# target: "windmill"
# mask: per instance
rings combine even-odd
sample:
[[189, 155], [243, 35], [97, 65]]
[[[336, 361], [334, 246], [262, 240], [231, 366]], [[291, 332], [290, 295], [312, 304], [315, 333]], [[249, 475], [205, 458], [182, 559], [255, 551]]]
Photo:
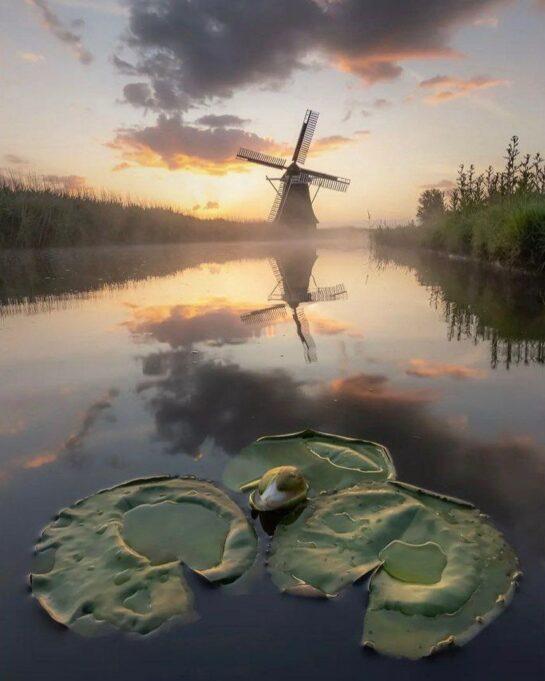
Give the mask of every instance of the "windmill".
[[288, 307], [295, 324], [297, 334], [303, 346], [305, 359], [309, 363], [317, 361], [316, 348], [304, 310], [303, 304], [307, 303], [338, 300], [346, 297], [347, 293], [343, 284], [325, 287], [319, 287], [314, 278], [312, 271], [317, 258], [316, 249], [306, 247], [278, 253], [275, 257], [268, 258], [276, 283], [268, 298], [270, 302], [277, 301], [274, 305], [241, 315], [241, 320], [245, 323], [259, 325], [266, 325], [284, 321], [288, 318]]
[[[269, 222], [280, 223], [290, 226], [309, 227], [315, 227], [318, 221], [313, 210], [313, 204], [320, 188], [330, 189], [336, 191], [346, 192], [350, 183], [349, 179], [320, 172], [301, 167], [305, 162], [317, 123], [319, 113], [307, 109], [290, 165], [286, 165], [287, 160], [244, 148], [239, 149], [237, 157], [251, 162], [285, 171], [280, 178], [267, 178], [276, 193], [275, 198], [268, 217]], [[314, 196], [310, 196], [310, 185], [316, 188]]]

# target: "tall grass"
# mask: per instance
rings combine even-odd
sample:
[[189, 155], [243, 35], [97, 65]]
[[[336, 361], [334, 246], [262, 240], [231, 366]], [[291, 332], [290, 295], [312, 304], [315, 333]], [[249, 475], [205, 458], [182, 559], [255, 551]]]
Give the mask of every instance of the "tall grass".
[[[408, 246], [420, 246], [467, 255], [486, 260], [497, 261], [512, 267], [517, 266], [541, 270], [545, 270], [545, 164], [541, 154], [520, 156], [518, 137], [514, 136], [507, 147], [504, 170], [497, 171], [490, 165], [485, 172], [477, 175], [474, 165], [460, 166], [455, 188], [446, 195], [435, 190], [424, 192], [419, 201], [419, 224], [412, 223], [404, 227], [378, 229], [373, 235], [375, 242], [385, 245]], [[426, 212], [426, 206], [430, 206], [430, 198], [434, 198], [433, 211]]]
[[39, 248], [51, 246], [72, 246], [114, 243], [139, 243], [193, 241], [225, 241], [266, 238], [268, 227], [265, 223], [258, 223], [217, 219], [202, 220], [192, 215], [181, 213], [171, 207], [137, 202], [106, 192], [95, 192], [87, 188], [67, 189], [37, 176], [22, 177], [14, 174], [0, 175], [0, 248]]

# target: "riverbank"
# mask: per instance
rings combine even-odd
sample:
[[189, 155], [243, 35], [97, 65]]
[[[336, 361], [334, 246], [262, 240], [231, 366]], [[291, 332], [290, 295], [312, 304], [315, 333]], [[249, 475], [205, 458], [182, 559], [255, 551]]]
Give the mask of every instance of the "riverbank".
[[44, 181], [31, 178], [24, 180], [0, 175], [0, 249], [34, 249], [112, 245], [137, 245], [175, 243], [241, 242], [263, 242], [303, 238], [350, 241], [363, 239], [365, 230], [350, 226], [338, 228], [320, 228], [304, 234], [264, 221], [241, 221], [222, 219], [202, 219], [169, 207], [149, 205], [130, 201], [107, 193], [97, 194], [88, 190], [68, 191]]
[[461, 255], [493, 263], [498, 263], [510, 269], [520, 268], [535, 271], [545, 271], [545, 196], [514, 198], [508, 201], [484, 206], [472, 211], [451, 213], [445, 213], [422, 225], [411, 224], [397, 227], [380, 227], [369, 232], [373, 242], [380, 245], [407, 248], [424, 248], [442, 252]]
[[41, 180], [0, 176], [0, 248], [37, 248], [79, 246], [94, 246], [104, 244], [138, 244], [181, 242], [256, 240], [270, 238], [270, 224], [263, 222], [248, 222], [219, 219], [200, 219], [193, 215], [179, 212], [173, 208], [138, 203], [105, 193], [97, 194], [88, 190], [69, 191]]
[[518, 136], [512, 136], [505, 153], [505, 167], [497, 172], [491, 165], [482, 174], [477, 174], [473, 165], [459, 167], [457, 180], [446, 194], [433, 186], [424, 190], [419, 197], [417, 215], [418, 222], [394, 228], [384, 227], [371, 232], [372, 241], [377, 245], [399, 247], [419, 247], [494, 263], [513, 269], [545, 271], [545, 163], [540, 153], [520, 155]]

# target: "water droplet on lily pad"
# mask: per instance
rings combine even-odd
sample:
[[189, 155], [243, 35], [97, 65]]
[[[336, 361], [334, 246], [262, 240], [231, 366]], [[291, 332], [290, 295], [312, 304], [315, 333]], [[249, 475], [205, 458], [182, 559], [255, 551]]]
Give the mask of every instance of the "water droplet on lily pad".
[[[183, 575], [183, 564], [211, 582], [226, 583], [236, 580], [252, 565], [256, 554], [257, 541], [255, 532], [242, 511], [229, 497], [213, 484], [193, 479], [164, 477], [136, 480], [98, 493], [80, 501], [60, 513], [58, 519], [46, 527], [36, 548], [36, 559], [31, 579], [33, 594], [53, 619], [84, 634], [93, 635], [103, 628], [114, 628], [146, 634], [174, 616], [188, 623], [196, 618], [192, 594]], [[77, 524], [65, 522], [72, 517], [79, 519]]]

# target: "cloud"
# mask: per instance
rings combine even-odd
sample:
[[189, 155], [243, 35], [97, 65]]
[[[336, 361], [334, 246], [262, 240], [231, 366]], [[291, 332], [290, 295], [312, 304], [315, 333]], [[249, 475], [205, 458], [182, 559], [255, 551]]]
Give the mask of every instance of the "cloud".
[[386, 376], [377, 374], [358, 374], [330, 382], [302, 383], [289, 372], [281, 369], [266, 371], [252, 370], [231, 362], [196, 357], [188, 349], [150, 354], [144, 361], [145, 380], [139, 388], [155, 421], [157, 437], [171, 454], [194, 456], [201, 450], [204, 440], [211, 441], [228, 455], [235, 455], [245, 446], [265, 433], [291, 432], [310, 427], [318, 430], [383, 442], [392, 452], [399, 479], [431, 489], [471, 500], [484, 511], [491, 513], [520, 551], [532, 547], [535, 555], [541, 552], [541, 536], [533, 530], [536, 518], [543, 515], [542, 479], [545, 474], [543, 448], [527, 438], [502, 436], [495, 440], [484, 441], [453, 427], [451, 422], [436, 412], [433, 392], [398, 389]]
[[[248, 312], [251, 308], [241, 305], [235, 305], [226, 299], [218, 298], [193, 304], [168, 306], [154, 306], [134, 309], [132, 319], [124, 324], [133, 335], [142, 340], [151, 339], [168, 344], [173, 348], [190, 347], [195, 343], [203, 342], [212, 346], [234, 345], [246, 342], [252, 337], [259, 334], [259, 328], [255, 329], [243, 323], [240, 318], [241, 313]], [[193, 208], [198, 211], [200, 206]]]
[[425, 97], [425, 101], [432, 104], [436, 104], [455, 99], [468, 96], [474, 91], [492, 88], [509, 84], [509, 81], [504, 79], [495, 79], [485, 75], [481, 75], [466, 79], [461, 78], [454, 76], [438, 75], [420, 82], [419, 87], [425, 89], [434, 91], [433, 93]]
[[13, 165], [26, 165], [30, 162], [27, 159], [15, 154], [8, 153], [4, 155], [4, 159], [9, 163]]
[[312, 332], [318, 335], [329, 336], [336, 336], [342, 334], [352, 338], [361, 338], [364, 336], [359, 329], [355, 325], [342, 321], [320, 316], [309, 312], [307, 316], [311, 326]]
[[473, 368], [462, 365], [442, 363], [418, 358], [414, 358], [409, 361], [409, 367], [406, 371], [407, 375], [423, 378], [438, 378], [449, 377], [457, 380], [476, 379], [484, 378], [487, 374], [482, 370]]
[[245, 160], [235, 158], [240, 147], [248, 147], [258, 151], [278, 155], [285, 151], [285, 147], [273, 141], [238, 128], [224, 128], [220, 127], [205, 129], [184, 122], [181, 116], [168, 116], [160, 114], [155, 125], [144, 127], [134, 127], [118, 130], [115, 138], [108, 146], [119, 152], [124, 162], [130, 165], [167, 168], [171, 170], [186, 169], [198, 172], [221, 175], [231, 170], [245, 170], [249, 166]]
[[[88, 50], [84, 48], [80, 34], [66, 27], [60, 18], [50, 8], [46, 0], [26, 0], [27, 3], [35, 7], [41, 15], [41, 19], [42, 25], [60, 41], [66, 44], [81, 63], [86, 65], [91, 63], [93, 59], [92, 55]], [[77, 28], [83, 25], [82, 19], [74, 25], [72, 27]]]
[[224, 128], [241, 127], [250, 122], [250, 119], [244, 119], [238, 116], [226, 114], [219, 115], [209, 114], [199, 118], [194, 122], [197, 124], [212, 128]]
[[31, 63], [37, 63], [44, 60], [46, 58], [41, 54], [30, 52], [18, 52], [18, 56], [24, 61]]
[[22, 468], [27, 469], [35, 469], [56, 462], [61, 456], [65, 456], [77, 460], [85, 439], [97, 421], [104, 412], [112, 407], [114, 399], [118, 397], [119, 392], [116, 388], [112, 388], [105, 395], [94, 402], [89, 406], [83, 414], [74, 432], [68, 435], [64, 441], [57, 449], [27, 458], [22, 463]]
[[351, 137], [340, 135], [332, 135], [316, 139], [310, 147], [309, 156], [315, 156], [344, 147], [348, 145], [353, 144], [355, 140]]
[[219, 207], [219, 203], [216, 201], [207, 201], [203, 208], [205, 210], [217, 210]]
[[[157, 107], [164, 111], [184, 111], [194, 103], [231, 95], [238, 90], [251, 86], [277, 86], [285, 82], [294, 72], [308, 69], [309, 60], [318, 58], [327, 65], [354, 75], [367, 84], [399, 78], [403, 70], [402, 63], [408, 60], [457, 57], [449, 44], [452, 32], [461, 25], [470, 23], [503, 0], [466, 0], [460, 3], [449, 0], [415, 0], [410, 3], [337, 0], [330, 2], [314, 0], [239, 0], [235, 3], [216, 0], [157, 0], [150, 2], [127, 0], [129, 22], [124, 41], [134, 54], [134, 64], [118, 58], [113, 60], [123, 72], [141, 76], [148, 82]], [[168, 95], [164, 99], [156, 91], [160, 88]]]
[[67, 191], [75, 191], [83, 189], [86, 184], [86, 180], [84, 177], [76, 175], [57, 175], [51, 174], [49, 175], [44, 175], [43, 178], [45, 182], [59, 187]]
[[474, 26], [486, 27], [491, 28], [497, 28], [499, 25], [499, 17], [488, 15], [490, 16], [485, 16], [477, 18], [473, 23]]
[[371, 133], [371, 131], [367, 129], [361, 129], [354, 131], [354, 135], [361, 138], [369, 136]]
[[384, 98], [377, 98], [373, 103], [373, 107], [377, 109], [381, 109], [388, 108], [392, 106], [392, 102], [391, 101]]

